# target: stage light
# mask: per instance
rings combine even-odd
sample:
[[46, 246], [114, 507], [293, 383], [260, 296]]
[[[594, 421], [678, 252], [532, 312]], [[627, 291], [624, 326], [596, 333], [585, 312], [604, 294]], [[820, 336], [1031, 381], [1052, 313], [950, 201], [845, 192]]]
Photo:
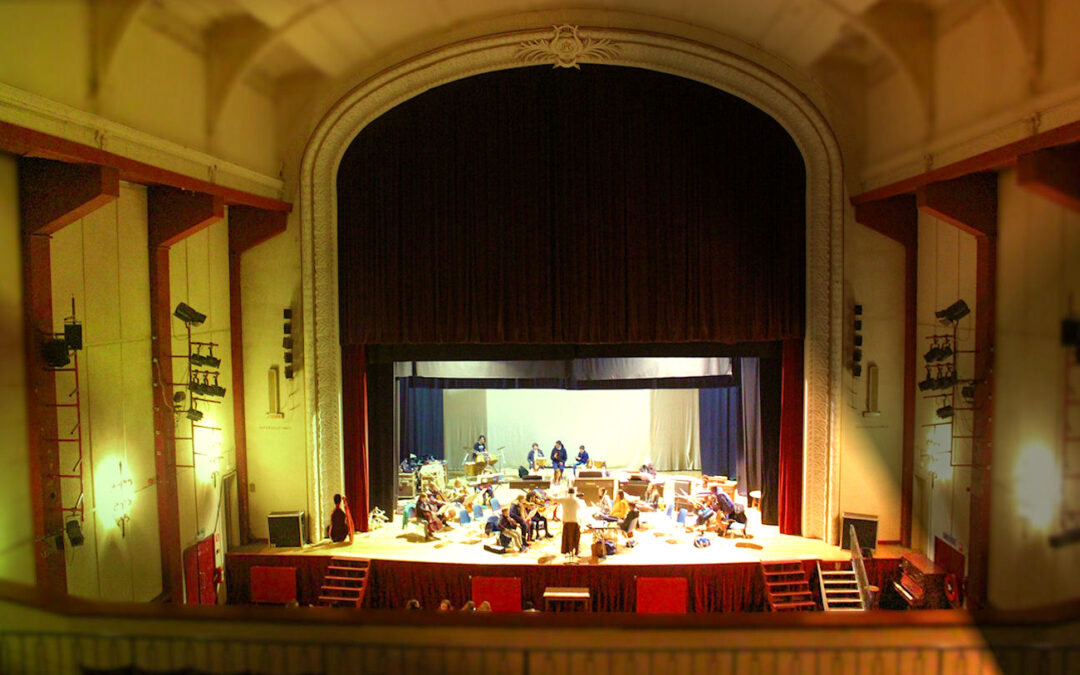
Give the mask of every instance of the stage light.
[[920, 391], [927, 391], [934, 388], [935, 379], [931, 374], [930, 369], [928, 366], [926, 369], [926, 375], [925, 379], [919, 382], [917, 386]]
[[947, 419], [953, 417], [954, 411], [952, 405], [946, 405], [939, 408], [935, 411], [937, 416], [942, 419]]
[[1080, 542], [1080, 528], [1073, 528], [1050, 536], [1049, 543], [1052, 548], [1060, 548], [1066, 545]]
[[204, 415], [203, 412], [193, 407], [185, 412], [185, 417], [193, 422], [197, 422], [202, 420]]
[[974, 400], [977, 390], [977, 385], [976, 381], [970, 381], [961, 388], [961, 396], [966, 399], [970, 400]]
[[863, 306], [860, 304], [854, 304], [853, 309], [854, 319], [852, 323], [853, 330], [852, 337], [852, 356], [851, 369], [854, 377], [861, 377], [862, 371], [861, 363], [863, 355], [860, 348], [863, 344], [863, 337], [860, 332], [863, 326], [861, 318], [863, 313]]
[[206, 315], [197, 311], [185, 303], [181, 302], [176, 307], [174, 311], [174, 316], [190, 326], [197, 326], [202, 324], [207, 319]]
[[176, 404], [182, 403], [186, 398], [186, 393], [182, 391], [178, 391], [173, 394], [172, 400]]
[[970, 313], [970, 309], [964, 300], [960, 299], [945, 309], [935, 312], [935, 315], [943, 325], [950, 325], [954, 324]]
[[79, 521], [75, 519], [70, 519], [65, 524], [65, 529], [69, 540], [72, 546], [81, 546], [84, 542], [84, 538]]
[[285, 378], [291, 380], [294, 375], [294, 355], [293, 353], [294, 341], [292, 334], [292, 308], [284, 308], [283, 313], [283, 317], [285, 321], [283, 325], [283, 337], [282, 341], [284, 369]]
[[69, 350], [75, 351], [82, 350], [83, 342], [82, 328], [81, 324], [69, 319], [64, 326], [64, 340]]
[[42, 356], [47, 366], [54, 369], [67, 367], [70, 363], [70, 358], [68, 346], [64, 339], [47, 339], [42, 345]]
[[856, 377], [860, 377], [862, 374], [862, 368], [861, 364], [857, 363], [853, 365], [853, 375]]

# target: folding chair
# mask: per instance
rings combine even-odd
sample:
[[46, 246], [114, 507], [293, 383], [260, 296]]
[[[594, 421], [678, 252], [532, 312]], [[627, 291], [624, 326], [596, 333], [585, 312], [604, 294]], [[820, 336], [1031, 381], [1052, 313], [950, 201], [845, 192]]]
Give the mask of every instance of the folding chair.
[[686, 524], [687, 510], [686, 508], [680, 508], [676, 522], [679, 524], [684, 525]]

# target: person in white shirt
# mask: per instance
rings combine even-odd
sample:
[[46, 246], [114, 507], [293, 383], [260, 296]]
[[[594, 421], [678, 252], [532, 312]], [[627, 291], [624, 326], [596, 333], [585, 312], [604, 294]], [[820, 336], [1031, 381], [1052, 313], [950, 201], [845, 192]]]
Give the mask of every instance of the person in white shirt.
[[579, 549], [580, 539], [579, 512], [585, 508], [585, 504], [576, 494], [576, 488], [570, 487], [568, 493], [557, 500], [561, 507], [563, 524], [561, 546], [561, 553], [576, 557]]

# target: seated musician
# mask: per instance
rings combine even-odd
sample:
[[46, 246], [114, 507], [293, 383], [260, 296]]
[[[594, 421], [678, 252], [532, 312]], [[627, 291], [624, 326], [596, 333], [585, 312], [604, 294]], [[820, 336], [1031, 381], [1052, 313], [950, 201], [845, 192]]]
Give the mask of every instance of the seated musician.
[[576, 476], [577, 468], [584, 465], [587, 466], [589, 462], [589, 455], [584, 445], [580, 445], [573, 468]]
[[646, 458], [643, 463], [638, 472], [644, 475], [648, 475], [651, 479], [655, 479], [657, 476], [657, 470], [654, 465], [650, 458]]
[[476, 462], [482, 459], [486, 460], [486, 439], [484, 435], [480, 435], [472, 450], [472, 461]]
[[619, 520], [611, 513], [613, 505], [612, 501], [605, 488], [600, 487], [597, 499], [592, 505], [598, 510], [593, 514], [594, 519], [613, 522]]
[[620, 521], [626, 518], [631, 509], [629, 501], [626, 498], [625, 492], [622, 490], [618, 490], [610, 512], [611, 516]]
[[538, 444], [534, 442], [531, 449], [528, 454], [527, 458], [530, 470], [535, 472], [538, 468], [545, 456]]
[[347, 503], [340, 494], [334, 494], [333, 499], [335, 506], [331, 516], [328, 534], [332, 541], [338, 543], [345, 541], [347, 539], [350, 544], [354, 542], [354, 526], [350, 511]]
[[531, 529], [534, 539], [538, 537], [542, 526], [545, 538], [553, 538], [548, 529], [548, 519], [544, 516], [543, 511], [546, 501], [546, 497], [542, 490], [536, 489], [530, 491], [527, 501], [529, 505], [534, 511], [531, 520]]
[[747, 524], [747, 517], [745, 512], [745, 508], [742, 504], [735, 502], [720, 486], [715, 486], [713, 489], [714, 498], [718, 509], [724, 516], [726, 520], [739, 523], [745, 527]]
[[663, 509], [663, 489], [661, 483], [650, 483], [643, 498], [637, 504], [637, 508], [641, 511], [654, 511]]
[[509, 506], [509, 518], [519, 527], [523, 540], [527, 543], [531, 541], [531, 529], [528, 522], [531, 518], [531, 514], [527, 514], [527, 509], [524, 495], [518, 495]]
[[522, 551], [526, 550], [527, 546], [518, 530], [518, 524], [513, 521], [509, 515], [509, 505], [503, 505], [501, 511], [499, 519], [494, 529], [498, 532], [505, 536]]
[[434, 507], [428, 500], [426, 495], [422, 493], [416, 498], [416, 505], [415, 516], [426, 524], [425, 531], [425, 539], [432, 538], [432, 534], [442, 529], [443, 525], [442, 521], [437, 517]]
[[550, 453], [550, 457], [554, 471], [554, 475], [553, 480], [556, 484], [560, 483], [568, 456], [565, 448], [560, 440], [557, 440], [553, 448]]

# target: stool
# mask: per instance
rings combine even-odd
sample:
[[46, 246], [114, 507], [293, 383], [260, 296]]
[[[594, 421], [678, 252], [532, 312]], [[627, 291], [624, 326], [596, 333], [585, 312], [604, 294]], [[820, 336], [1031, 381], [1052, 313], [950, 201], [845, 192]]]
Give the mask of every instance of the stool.
[[545, 611], [591, 611], [591, 596], [590, 589], [586, 587], [546, 587], [544, 593]]
[[748, 498], [749, 504], [747, 505], [751, 508], [760, 508], [761, 494], [761, 490], [753, 490], [748, 493]]

